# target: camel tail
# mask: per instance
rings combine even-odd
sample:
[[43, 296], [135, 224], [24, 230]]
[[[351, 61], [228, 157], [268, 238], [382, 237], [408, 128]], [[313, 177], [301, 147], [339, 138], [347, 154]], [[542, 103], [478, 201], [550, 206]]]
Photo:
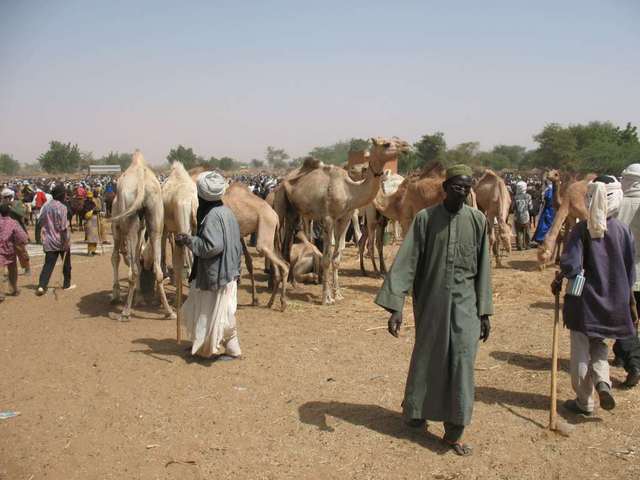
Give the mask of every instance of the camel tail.
[[[145, 183], [144, 179], [145, 173], [145, 168], [143, 164], [138, 164], [140, 165], [136, 165], [137, 183], [136, 196], [133, 203], [126, 210], [114, 217], [113, 217], [112, 221], [115, 222], [133, 215], [142, 208], [144, 200], [145, 194]], [[124, 202], [124, 196], [122, 196], [122, 202]], [[135, 159], [135, 153], [134, 156]]]

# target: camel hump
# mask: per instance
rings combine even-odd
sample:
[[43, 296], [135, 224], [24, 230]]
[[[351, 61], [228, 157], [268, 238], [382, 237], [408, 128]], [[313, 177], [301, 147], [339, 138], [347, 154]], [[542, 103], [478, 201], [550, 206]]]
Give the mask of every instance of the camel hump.
[[439, 161], [434, 161], [424, 166], [419, 175], [420, 178], [429, 177], [438, 177], [445, 176], [446, 170], [443, 164]]
[[317, 169], [323, 166], [323, 162], [320, 160], [310, 156], [305, 158], [301, 167], [300, 170], [301, 173]]
[[186, 180], [191, 180], [191, 177], [187, 171], [182, 163], [178, 161], [174, 161], [171, 166], [171, 175], [177, 178], [183, 179]]
[[146, 162], [142, 153], [139, 149], [136, 149], [132, 155], [131, 167], [132, 166], [146, 166]]

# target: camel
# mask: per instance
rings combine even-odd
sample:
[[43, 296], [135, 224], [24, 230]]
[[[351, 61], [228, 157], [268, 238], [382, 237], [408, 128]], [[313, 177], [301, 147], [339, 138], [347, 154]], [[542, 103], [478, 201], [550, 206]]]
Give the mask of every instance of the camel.
[[[190, 235], [196, 232], [197, 226], [196, 216], [198, 206], [197, 187], [181, 162], [172, 162], [170, 175], [162, 186], [162, 198], [164, 210], [164, 227], [161, 244], [162, 248], [161, 261], [164, 268], [166, 256], [166, 243], [169, 236], [174, 236], [181, 233]], [[182, 273], [186, 256], [188, 265], [191, 265], [191, 256], [184, 246], [177, 246], [172, 243], [173, 249], [172, 259], [174, 279], [176, 283], [183, 278]]]
[[290, 258], [290, 248], [293, 238], [293, 231], [299, 217], [308, 218], [322, 222], [324, 227], [323, 258], [323, 288], [322, 301], [325, 306], [343, 298], [339, 286], [339, 268], [342, 250], [344, 246], [343, 237], [354, 210], [366, 206], [375, 198], [380, 186], [380, 181], [386, 162], [397, 157], [398, 153], [407, 149], [409, 144], [398, 139], [387, 140], [382, 138], [374, 138], [365, 179], [357, 182], [350, 179], [346, 170], [336, 166], [327, 166], [313, 159], [307, 159], [301, 168], [283, 180], [281, 189], [276, 193], [275, 204], [280, 215], [285, 217], [285, 233], [283, 240], [285, 258]]
[[558, 239], [564, 226], [565, 232], [569, 232], [578, 220], [583, 221], [587, 219], [588, 213], [586, 202], [587, 184], [597, 176], [594, 174], [589, 174], [583, 180], [579, 181], [572, 179], [568, 181], [563, 185], [564, 191], [560, 198], [559, 207], [556, 213], [551, 227], [547, 233], [542, 244], [538, 248], [537, 254], [539, 269], [544, 269], [554, 255], [554, 251], [560, 254], [562, 245]]
[[[494, 171], [487, 169], [479, 180], [474, 188], [478, 207], [486, 216], [488, 225], [490, 232], [489, 242], [495, 256], [497, 266], [501, 266], [500, 247], [502, 247], [509, 255], [511, 251], [511, 227], [508, 223], [508, 219], [511, 200], [510, 194], [503, 180]], [[497, 225], [497, 236], [496, 233], [496, 223]]]
[[[161, 269], [161, 240], [164, 223], [164, 209], [162, 199], [161, 187], [154, 173], [147, 165], [141, 152], [137, 149], [133, 154], [131, 164], [118, 180], [117, 194], [113, 206], [112, 230], [114, 239], [114, 247], [112, 255], [113, 279], [112, 302], [120, 301], [120, 291], [118, 270], [120, 257], [122, 254], [129, 269], [128, 279], [129, 287], [127, 302], [120, 316], [121, 321], [129, 319], [135, 291], [141, 275], [140, 262], [145, 270], [152, 270], [167, 317], [176, 318], [168, 303], [163, 284], [163, 273]], [[146, 249], [143, 256], [143, 245]], [[148, 238], [145, 243], [145, 234]]]
[[297, 288], [297, 283], [317, 283], [320, 275], [320, 266], [322, 259], [322, 254], [315, 245], [311, 243], [303, 232], [298, 232], [296, 239], [300, 241], [291, 245], [291, 261], [289, 275], [289, 280], [291, 281], [293, 288]]
[[[402, 176], [391, 172], [390, 170], [386, 170], [382, 177], [381, 188], [373, 202], [365, 207], [363, 211], [365, 219], [366, 229], [361, 240], [358, 244], [360, 261], [361, 274], [366, 275], [366, 270], [364, 266], [364, 252], [366, 247], [367, 255], [371, 258], [374, 274], [386, 274], [386, 268], [383, 251], [384, 239], [384, 233], [389, 220], [376, 208], [376, 204], [381, 205], [384, 201], [384, 197], [387, 197], [395, 193], [404, 180]], [[396, 240], [399, 236], [398, 231], [398, 222], [392, 219], [395, 229], [395, 234]], [[376, 248], [379, 255], [380, 271], [377, 266], [375, 258]]]
[[281, 283], [281, 292], [280, 299], [282, 312], [286, 309], [286, 283], [289, 272], [289, 267], [276, 250], [279, 221], [278, 216], [266, 201], [251, 192], [247, 186], [239, 183], [234, 183], [228, 188], [223, 197], [223, 203], [231, 209], [239, 223], [245, 260], [251, 279], [253, 305], [257, 305], [257, 301], [252, 259], [244, 240], [245, 236], [256, 233], [256, 251], [265, 255], [265, 260], [271, 263], [275, 280], [272, 286], [272, 294], [266, 307], [271, 308], [277, 293], [278, 284]]

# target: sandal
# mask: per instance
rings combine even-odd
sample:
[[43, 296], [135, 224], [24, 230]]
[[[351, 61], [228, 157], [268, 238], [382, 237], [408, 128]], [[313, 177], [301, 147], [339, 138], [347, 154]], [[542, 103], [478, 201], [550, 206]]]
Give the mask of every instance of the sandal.
[[459, 441], [452, 442], [443, 438], [443, 442], [448, 446], [459, 456], [471, 456], [473, 452], [472, 447], [467, 444], [463, 443]]

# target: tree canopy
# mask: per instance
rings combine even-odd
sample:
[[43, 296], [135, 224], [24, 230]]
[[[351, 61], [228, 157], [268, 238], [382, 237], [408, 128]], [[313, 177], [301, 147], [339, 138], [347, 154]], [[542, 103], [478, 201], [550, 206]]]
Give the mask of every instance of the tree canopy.
[[349, 152], [354, 151], [361, 151], [365, 150], [369, 147], [369, 143], [367, 140], [356, 138], [351, 138], [351, 139], [339, 141], [331, 145], [325, 146], [318, 146], [312, 149], [308, 154], [326, 164], [335, 165], [342, 165], [346, 163], [348, 159]]
[[174, 161], [178, 161], [182, 163], [187, 170], [188, 170], [197, 166], [200, 164], [200, 160], [191, 147], [187, 148], [182, 145], [178, 145], [178, 147], [171, 149], [167, 157], [167, 160], [169, 164], [173, 163]]
[[271, 168], [278, 169], [287, 168], [287, 161], [290, 157], [285, 150], [280, 148], [276, 148], [272, 146], [267, 146], [265, 155], [265, 159], [267, 163]]
[[55, 140], [50, 142], [50, 146], [49, 150], [41, 155], [38, 160], [43, 170], [49, 173], [72, 173], [78, 170], [80, 164], [81, 156], [77, 144], [73, 145], [70, 143], [65, 144]]
[[100, 158], [98, 161], [99, 164], [110, 165], [120, 165], [122, 171], [126, 170], [129, 166], [131, 162], [132, 158], [132, 153], [121, 153], [112, 151], [108, 154]]
[[20, 165], [10, 154], [4, 153], [0, 153], [0, 172], [8, 175], [12, 175], [16, 173], [20, 169]]

